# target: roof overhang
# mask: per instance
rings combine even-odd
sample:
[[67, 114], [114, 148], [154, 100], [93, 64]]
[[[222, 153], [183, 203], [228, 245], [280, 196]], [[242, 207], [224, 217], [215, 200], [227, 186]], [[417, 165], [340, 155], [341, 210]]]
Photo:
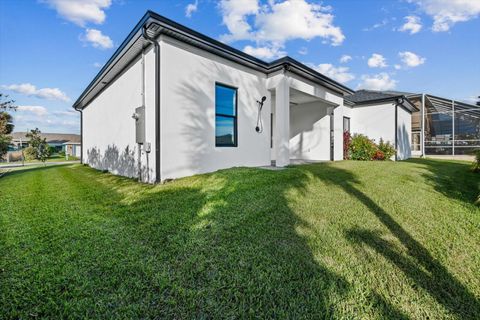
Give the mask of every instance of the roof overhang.
[[124, 69], [128, 67], [133, 60], [139, 56], [146, 47], [151, 45], [142, 35], [142, 29], [145, 27], [149, 37], [156, 38], [163, 34], [229, 60], [246, 66], [250, 68], [264, 73], [267, 75], [283, 69], [295, 73], [343, 95], [355, 93], [353, 90], [325, 76], [303, 64], [289, 57], [285, 57], [272, 62], [268, 63], [193, 30], [155, 13], [151, 11], [147, 12], [130, 33], [100, 71], [83, 92], [73, 105], [75, 109], [80, 110], [86, 107], [98, 94], [118, 77]]
[[420, 110], [409, 100], [409, 98], [403, 95], [397, 95], [399, 96], [394, 96], [378, 99], [363, 101], [354, 103], [350, 101], [355, 106], [362, 106], [382, 103], [387, 102], [396, 103], [410, 113], [415, 112]]

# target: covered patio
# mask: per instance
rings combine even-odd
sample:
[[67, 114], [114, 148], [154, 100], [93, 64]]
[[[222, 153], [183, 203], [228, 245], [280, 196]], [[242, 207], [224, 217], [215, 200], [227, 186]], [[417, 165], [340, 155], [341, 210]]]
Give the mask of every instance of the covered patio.
[[335, 136], [341, 139], [342, 129], [338, 125], [339, 131], [335, 135], [335, 122], [334, 109], [342, 104], [341, 97], [320, 86], [295, 76], [279, 75], [274, 87], [269, 89], [271, 96], [271, 108], [272, 112], [270, 117], [271, 125], [271, 158], [276, 167], [283, 167], [292, 163], [298, 163], [308, 161], [324, 161], [335, 160]]

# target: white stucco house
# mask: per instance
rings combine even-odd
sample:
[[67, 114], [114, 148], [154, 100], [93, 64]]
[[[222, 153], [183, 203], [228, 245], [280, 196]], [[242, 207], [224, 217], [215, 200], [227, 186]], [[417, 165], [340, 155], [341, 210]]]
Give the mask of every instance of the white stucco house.
[[404, 159], [410, 156], [410, 137], [411, 113], [415, 107], [403, 96], [379, 100], [363, 104], [355, 99], [355, 91], [288, 57], [271, 62], [265, 62], [154, 13], [148, 11], [73, 105], [81, 114], [82, 162], [99, 169], [130, 177], [139, 177], [142, 181], [151, 183], [238, 166], [287, 166], [292, 159], [313, 160], [343, 160], [343, 131], [349, 128], [352, 133], [363, 133], [375, 139], [383, 138], [398, 145], [397, 159]]

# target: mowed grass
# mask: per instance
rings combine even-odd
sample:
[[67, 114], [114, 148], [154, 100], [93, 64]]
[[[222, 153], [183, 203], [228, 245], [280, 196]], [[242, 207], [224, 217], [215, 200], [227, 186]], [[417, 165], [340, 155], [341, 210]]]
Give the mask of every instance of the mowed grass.
[[450, 319], [478, 319], [480, 312], [480, 209], [472, 204], [479, 193], [480, 176], [469, 172], [469, 163], [437, 160], [413, 160], [404, 162], [341, 162], [296, 166], [280, 171], [240, 168], [182, 179], [164, 185], [150, 186], [78, 165], [30, 168], [10, 172], [0, 179], [0, 318], [247, 318]]

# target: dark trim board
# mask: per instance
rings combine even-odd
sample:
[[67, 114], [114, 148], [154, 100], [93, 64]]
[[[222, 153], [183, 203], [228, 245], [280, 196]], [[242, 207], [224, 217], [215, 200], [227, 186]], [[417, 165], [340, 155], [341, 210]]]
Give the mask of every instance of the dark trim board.
[[[308, 76], [323, 85], [341, 94], [354, 94], [353, 90], [323, 75], [290, 57], [285, 57], [272, 62], [268, 63], [202, 34], [196, 31], [177, 23], [152, 11], [147, 11], [146, 13], [95, 77], [89, 84], [72, 106], [76, 109], [80, 109], [88, 105], [89, 101], [83, 102], [86, 97], [96, 86], [101, 84], [101, 81], [107, 73], [112, 69], [113, 65], [117, 62], [131, 49], [133, 44], [138, 38], [142, 37], [141, 29], [145, 26], [156, 30], [155, 37], [164, 34], [231, 60], [262, 72], [269, 74], [285, 67], [289, 68], [293, 72], [304, 76]], [[89, 99], [93, 99], [96, 95]]]

